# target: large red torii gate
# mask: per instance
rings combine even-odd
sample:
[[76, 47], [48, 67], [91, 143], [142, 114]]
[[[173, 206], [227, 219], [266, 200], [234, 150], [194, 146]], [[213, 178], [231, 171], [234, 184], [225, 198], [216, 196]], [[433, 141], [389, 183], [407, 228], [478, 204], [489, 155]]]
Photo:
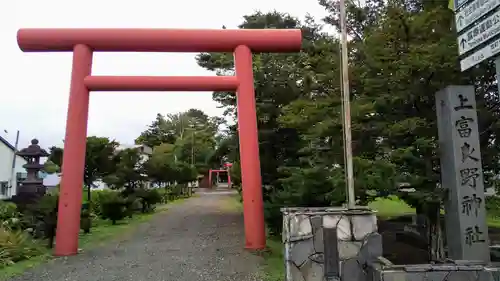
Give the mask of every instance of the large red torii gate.
[[[64, 150], [59, 208], [55, 251], [55, 255], [62, 256], [77, 254], [80, 216], [86, 143], [86, 139], [90, 91], [237, 91], [237, 107], [244, 209], [245, 233], [246, 238], [245, 249], [263, 249], [265, 245], [265, 231], [259, 154], [252, 63], [252, 52], [296, 52], [301, 50], [301, 31], [297, 29], [278, 30], [274, 29], [248, 30], [190, 30], [168, 29], [20, 29], [17, 35], [18, 45], [23, 52], [73, 52], [73, 61]], [[235, 76], [192, 77], [128, 76], [91, 76], [93, 52], [234, 52], [235, 68]]]

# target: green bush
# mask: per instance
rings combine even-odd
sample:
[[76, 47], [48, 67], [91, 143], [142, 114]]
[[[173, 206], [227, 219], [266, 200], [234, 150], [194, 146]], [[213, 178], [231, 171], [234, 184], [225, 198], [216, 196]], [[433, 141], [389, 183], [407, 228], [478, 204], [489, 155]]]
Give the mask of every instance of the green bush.
[[113, 197], [118, 195], [119, 194], [117, 191], [109, 190], [100, 190], [98, 191], [92, 191], [92, 199], [91, 197], [92, 202], [90, 204], [90, 208], [91, 212], [99, 217], [103, 218], [102, 209], [103, 211], [102, 204], [104, 201], [108, 200], [109, 197]]
[[170, 187], [169, 188], [171, 199], [172, 200], [178, 199], [179, 198], [183, 196], [183, 185], [179, 184], [177, 184]]
[[20, 212], [18, 212], [16, 205], [13, 203], [8, 202], [0, 201], [0, 227], [2, 227], [13, 230], [20, 229], [22, 224], [21, 221], [22, 216]]
[[231, 188], [237, 190], [238, 193], [241, 197], [242, 195], [242, 186], [240, 185], [233, 185], [233, 183], [231, 187], [233, 187]]
[[142, 206], [142, 210], [140, 210], [144, 213], [153, 210], [155, 205], [156, 204], [160, 203], [162, 201], [162, 197], [160, 193], [157, 189], [138, 189], [135, 194], [139, 198], [140, 198]]
[[119, 195], [121, 194], [117, 193], [111, 193], [105, 197], [101, 203], [101, 208], [102, 218], [111, 220], [113, 225], [114, 225], [119, 221], [123, 219], [127, 215], [126, 210], [126, 202], [124, 198]]
[[19, 230], [11, 231], [4, 228], [0, 228], [0, 268], [13, 264], [20, 261], [25, 260], [43, 253], [43, 248], [25, 232]]
[[89, 233], [92, 225], [92, 220], [91, 211], [88, 209], [84, 209], [86, 210], [82, 210], [81, 214], [80, 227], [86, 234]]
[[166, 204], [169, 200], [169, 194], [166, 188], [159, 188], [157, 189], [156, 189], [159, 194], [161, 198], [161, 199], [160, 203], [162, 204]]
[[237, 186], [241, 186], [241, 167], [239, 162], [234, 162], [229, 171], [231, 179], [232, 185]]
[[[38, 202], [27, 205], [23, 212], [19, 212], [15, 204], [7, 202], [0, 201], [0, 268], [42, 254], [44, 250], [38, 238], [48, 239], [49, 247], [52, 246], [57, 224], [58, 198], [58, 192], [41, 197]], [[92, 201], [88, 208], [82, 210], [80, 226], [85, 233], [89, 233], [91, 228], [93, 219], [99, 217], [110, 220], [114, 224], [135, 212], [154, 210], [155, 204], [166, 202], [171, 191], [164, 189], [141, 189], [124, 198], [120, 192], [111, 190], [92, 191]], [[175, 186], [176, 193], [180, 194], [180, 186]]]
[[141, 199], [139, 198], [134, 194], [131, 194], [123, 199], [125, 199], [125, 206], [126, 216], [132, 218], [133, 214], [136, 212], [142, 211], [141, 210], [142, 208]]
[[[49, 247], [52, 246], [57, 224], [58, 198], [58, 192], [41, 197], [38, 202], [27, 205], [23, 212], [19, 212], [14, 203], [0, 201], [0, 268], [39, 255], [44, 252], [43, 247], [37, 239], [48, 239]], [[161, 189], [139, 189], [127, 197], [123, 197], [120, 192], [111, 190], [92, 191], [92, 201], [86, 209], [82, 210], [80, 226], [85, 233], [89, 233], [91, 228], [93, 219], [99, 217], [109, 220], [114, 224], [135, 212], [145, 212], [153, 210], [156, 204], [168, 201], [167, 197], [171, 195], [171, 190]], [[174, 186], [174, 193], [179, 197], [181, 193], [181, 186]]]
[[500, 198], [495, 196], [491, 196], [486, 198], [486, 208], [488, 212], [488, 215], [492, 217], [500, 217]]
[[36, 238], [44, 238], [48, 240], [48, 246], [52, 247], [55, 235], [57, 224], [58, 200], [59, 198], [57, 194], [46, 194], [45, 196], [41, 197], [39, 201], [28, 209], [24, 217], [26, 223], [32, 231], [32, 235]]

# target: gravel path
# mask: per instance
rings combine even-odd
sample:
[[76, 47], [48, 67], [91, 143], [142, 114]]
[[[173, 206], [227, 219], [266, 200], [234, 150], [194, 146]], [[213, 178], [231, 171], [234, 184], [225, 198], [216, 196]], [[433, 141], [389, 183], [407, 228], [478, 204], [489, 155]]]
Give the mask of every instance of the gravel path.
[[57, 259], [9, 281], [110, 281], [114, 280], [125, 281], [227, 281], [258, 281], [256, 274], [259, 258], [244, 251], [243, 220], [241, 213], [229, 210], [227, 203], [232, 195], [227, 192], [200, 192], [198, 196], [189, 199], [181, 204], [173, 205], [167, 212], [156, 215], [151, 221], [141, 225], [137, 231], [122, 241], [110, 242], [107, 246], [90, 250], [73, 257]]

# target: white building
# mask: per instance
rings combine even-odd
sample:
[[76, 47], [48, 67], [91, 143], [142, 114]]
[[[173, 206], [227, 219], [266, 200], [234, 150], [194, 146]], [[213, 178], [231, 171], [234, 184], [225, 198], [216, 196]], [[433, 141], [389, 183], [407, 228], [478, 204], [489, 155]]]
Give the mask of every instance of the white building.
[[148, 146], [144, 145], [120, 145], [117, 149], [117, 151], [119, 151], [127, 149], [136, 149], [139, 151], [141, 158], [140, 162], [141, 164], [147, 161], [152, 154], [153, 150], [153, 149]]
[[15, 147], [7, 141], [7, 140], [0, 136], [0, 199], [6, 199], [11, 197], [16, 194], [17, 188], [17, 183], [18, 179], [27, 172], [22, 166], [28, 162], [25, 159], [15, 154]]

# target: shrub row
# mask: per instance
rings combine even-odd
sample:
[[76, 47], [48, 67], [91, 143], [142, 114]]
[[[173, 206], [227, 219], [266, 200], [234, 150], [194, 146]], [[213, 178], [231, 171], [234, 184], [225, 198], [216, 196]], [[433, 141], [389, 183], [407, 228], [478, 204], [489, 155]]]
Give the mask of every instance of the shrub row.
[[486, 198], [486, 208], [489, 216], [497, 218], [500, 218], [500, 198], [495, 196], [491, 196]]
[[[10, 202], [0, 201], [0, 268], [39, 255], [46, 251], [40, 242], [45, 241], [48, 247], [52, 247], [57, 221], [58, 193], [44, 195], [37, 203], [21, 208]], [[184, 197], [188, 197], [192, 194], [191, 189], [183, 185], [176, 185], [167, 188], [151, 189], [139, 189], [132, 192], [122, 192], [110, 190], [92, 191], [90, 203], [82, 204], [81, 221], [81, 228], [84, 233], [90, 233], [93, 220], [108, 220], [115, 224], [127, 217], [131, 217], [136, 213], [153, 212], [157, 203], [164, 203]]]

